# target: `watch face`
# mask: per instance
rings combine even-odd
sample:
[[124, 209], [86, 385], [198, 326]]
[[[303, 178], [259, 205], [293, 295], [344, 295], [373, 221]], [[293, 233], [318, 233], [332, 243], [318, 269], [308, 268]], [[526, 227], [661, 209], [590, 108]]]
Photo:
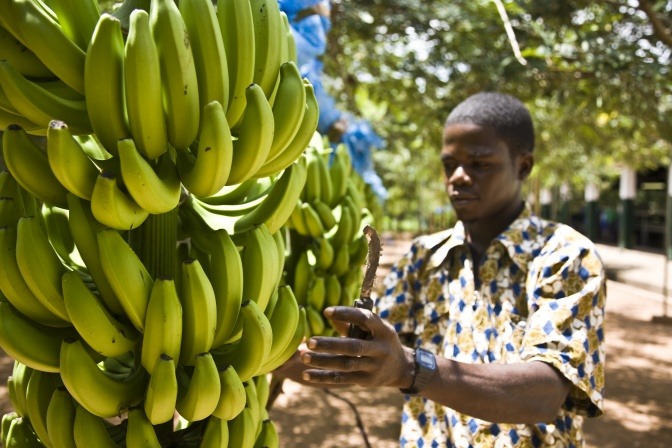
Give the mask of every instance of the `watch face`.
[[418, 354], [418, 360], [420, 364], [427, 367], [427, 368], [434, 369], [435, 367], [435, 357], [429, 352], [424, 351], [419, 349]]

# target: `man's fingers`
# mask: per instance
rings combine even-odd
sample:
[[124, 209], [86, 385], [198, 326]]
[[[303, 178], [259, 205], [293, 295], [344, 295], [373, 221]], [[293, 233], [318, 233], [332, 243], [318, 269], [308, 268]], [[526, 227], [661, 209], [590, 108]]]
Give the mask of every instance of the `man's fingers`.
[[340, 306], [326, 308], [324, 312], [325, 316], [332, 321], [341, 322], [345, 322], [357, 325], [366, 329], [371, 333], [375, 335], [379, 333], [386, 327], [382, 320], [374, 313], [368, 310], [354, 307]]
[[332, 370], [345, 372], [362, 371], [370, 370], [371, 365], [370, 358], [362, 357], [357, 357], [337, 355], [316, 353], [312, 352], [307, 352], [301, 355], [301, 361], [307, 366], [311, 368], [315, 368]]
[[314, 383], [329, 384], [342, 384], [365, 385], [365, 376], [360, 372], [346, 372], [327, 370], [311, 369], [303, 370], [302, 379], [305, 381]]
[[327, 353], [351, 356], [362, 356], [369, 353], [365, 353], [365, 345], [363, 340], [349, 338], [331, 337], [322, 337], [318, 336], [310, 338], [307, 342], [307, 347], [312, 351], [316, 352]]

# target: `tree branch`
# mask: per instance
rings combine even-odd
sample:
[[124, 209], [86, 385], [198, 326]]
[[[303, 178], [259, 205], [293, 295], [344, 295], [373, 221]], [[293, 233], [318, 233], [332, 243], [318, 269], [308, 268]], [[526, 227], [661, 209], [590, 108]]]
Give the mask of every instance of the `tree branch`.
[[640, 10], [646, 14], [652, 26], [655, 36], [662, 42], [669, 47], [672, 47], [672, 32], [655, 12], [649, 0], [639, 0], [638, 2]]
[[522, 56], [515, 34], [504, 5], [501, 0], [492, 0], [496, 5], [501, 18], [504, 25], [507, 36], [513, 51], [514, 55], [520, 64], [524, 66], [527, 65], [527, 61]]

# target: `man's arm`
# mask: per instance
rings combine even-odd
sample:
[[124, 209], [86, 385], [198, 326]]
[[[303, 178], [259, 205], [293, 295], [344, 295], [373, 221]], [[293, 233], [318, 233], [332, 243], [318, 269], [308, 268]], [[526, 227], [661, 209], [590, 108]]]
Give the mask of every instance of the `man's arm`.
[[[488, 364], [472, 365], [437, 357], [438, 371], [419, 395], [465, 414], [488, 421], [503, 423], [535, 423], [551, 421], [557, 414], [570, 389], [570, 383], [554, 368], [544, 362], [531, 362], [506, 365], [502, 364]], [[371, 312], [349, 307], [334, 307], [325, 310], [325, 315], [332, 320], [357, 324], [366, 328], [374, 335], [371, 340], [343, 338], [313, 337], [306, 342], [308, 350], [301, 354], [301, 360], [309, 367], [301, 373], [303, 380], [317, 385], [354, 384], [366, 387], [383, 387], [408, 388], [412, 385], [414, 365], [412, 349], [403, 346], [394, 330], [387, 323]]]

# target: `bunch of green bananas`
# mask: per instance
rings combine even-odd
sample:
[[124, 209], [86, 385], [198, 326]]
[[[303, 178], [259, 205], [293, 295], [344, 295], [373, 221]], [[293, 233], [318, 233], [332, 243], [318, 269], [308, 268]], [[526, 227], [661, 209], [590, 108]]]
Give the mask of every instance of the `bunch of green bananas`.
[[363, 275], [362, 266], [367, 256], [368, 242], [362, 230], [367, 224], [375, 227], [376, 221], [370, 210], [380, 206], [376, 197], [365, 192], [367, 186], [359, 174], [353, 170], [348, 149], [342, 143], [334, 149], [327, 147], [317, 137], [306, 151], [308, 167], [305, 187], [288, 221], [290, 249], [287, 259], [288, 282], [292, 287], [300, 305], [305, 306], [308, 323], [309, 334], [323, 335], [332, 334], [333, 330], [323, 317], [324, 308], [337, 305], [352, 306], [358, 295]]
[[298, 73], [293, 37], [275, 0], [192, 0], [127, 0], [112, 13], [101, 13], [96, 0], [73, 3], [66, 0], [0, 0], [0, 123], [3, 157], [7, 170], [0, 173], [0, 347], [16, 361], [10, 384], [14, 412], [2, 417], [3, 446], [203, 446], [278, 446], [277, 433], [264, 408], [268, 395], [267, 374], [291, 357], [307, 332], [307, 314], [284, 279], [287, 230], [285, 225], [302, 193], [310, 164], [303, 152], [315, 134], [319, 110], [311, 84]]

